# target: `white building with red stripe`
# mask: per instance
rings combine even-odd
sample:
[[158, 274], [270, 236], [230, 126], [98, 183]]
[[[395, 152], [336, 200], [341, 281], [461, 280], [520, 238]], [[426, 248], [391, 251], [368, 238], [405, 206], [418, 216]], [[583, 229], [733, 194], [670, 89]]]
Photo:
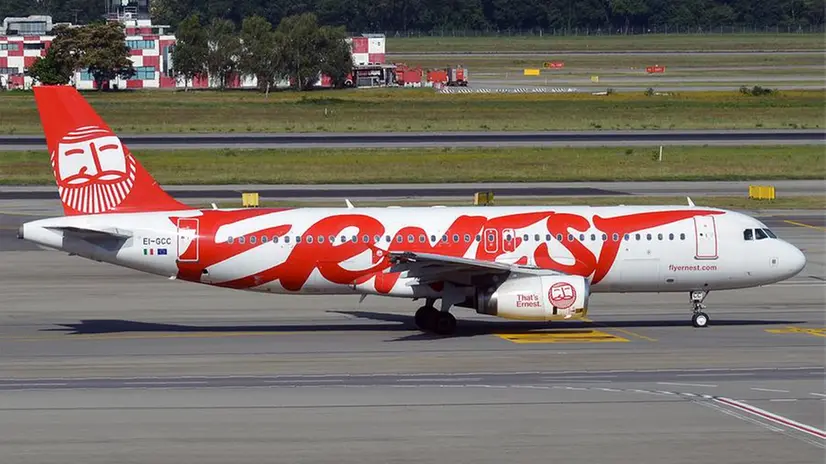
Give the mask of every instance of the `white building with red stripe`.
[[[152, 25], [150, 19], [133, 19], [126, 17], [117, 17], [118, 21], [124, 25], [127, 45], [130, 49], [130, 58], [137, 73], [130, 79], [117, 78], [108, 83], [109, 88], [118, 89], [181, 88], [185, 86], [183, 79], [175, 77], [172, 71], [172, 50], [176, 42], [175, 36], [168, 31], [168, 26]], [[34, 81], [24, 74], [38, 57], [43, 57], [55, 36], [49, 35], [53, 25], [50, 16], [31, 16], [24, 18], [6, 18], [0, 31], [0, 85], [4, 88], [30, 88]], [[380, 64], [385, 62], [385, 36], [380, 34], [365, 34], [348, 38], [352, 51], [354, 65]], [[92, 90], [96, 85], [91, 74], [84, 71], [76, 71], [71, 83], [78, 89]], [[237, 76], [227, 84], [232, 88], [255, 88], [257, 83], [253, 76]], [[205, 88], [217, 86], [217, 79], [195, 79], [185, 83], [190, 88]], [[321, 78], [317, 84], [323, 86], [329, 85], [329, 79]]]

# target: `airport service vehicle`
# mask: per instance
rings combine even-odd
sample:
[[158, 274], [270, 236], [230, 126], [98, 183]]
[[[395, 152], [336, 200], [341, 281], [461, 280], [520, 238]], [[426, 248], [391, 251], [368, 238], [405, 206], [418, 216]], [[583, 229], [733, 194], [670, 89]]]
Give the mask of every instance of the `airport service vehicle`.
[[592, 292], [688, 292], [695, 327], [704, 327], [710, 322], [703, 303], [709, 292], [770, 284], [795, 276], [807, 263], [802, 252], [752, 217], [731, 211], [688, 204], [683, 206], [549, 207], [419, 207], [357, 208], [348, 201], [342, 208], [200, 209], [182, 204], [165, 192], [74, 88], [59, 86], [34, 87], [35, 95], [65, 216], [24, 223], [18, 237], [78, 256], [172, 278], [225, 288], [272, 293], [374, 295], [424, 300], [414, 317], [420, 329], [448, 335], [456, 329], [456, 319], [448, 312], [455, 307], [471, 308], [479, 313], [510, 319], [545, 321], [578, 319], [586, 315]]

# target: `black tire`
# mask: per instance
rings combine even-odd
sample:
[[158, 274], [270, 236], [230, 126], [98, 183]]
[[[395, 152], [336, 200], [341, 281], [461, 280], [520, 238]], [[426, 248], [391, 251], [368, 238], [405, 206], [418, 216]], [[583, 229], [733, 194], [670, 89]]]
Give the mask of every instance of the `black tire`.
[[707, 313], [699, 312], [694, 314], [692, 318], [692, 323], [695, 328], [703, 328], [707, 327], [709, 320]]
[[451, 314], [447, 312], [438, 312], [437, 316], [434, 322], [432, 330], [436, 333], [440, 335], [451, 335], [455, 332], [457, 324], [455, 317]]
[[434, 324], [434, 322], [437, 311], [435, 308], [427, 306], [421, 306], [417, 311], [414, 318], [416, 325], [420, 330], [425, 331], [430, 331]]

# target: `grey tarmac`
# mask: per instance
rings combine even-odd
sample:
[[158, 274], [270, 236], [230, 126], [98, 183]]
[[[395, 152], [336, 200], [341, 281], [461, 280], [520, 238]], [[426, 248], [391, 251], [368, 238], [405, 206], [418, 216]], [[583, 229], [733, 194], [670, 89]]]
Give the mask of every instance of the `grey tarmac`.
[[411, 321], [417, 302], [369, 296], [361, 305], [355, 297], [259, 295], [168, 280], [51, 251], [0, 251], [0, 455], [4, 464], [65, 462], [108, 463], [412, 462], [452, 460], [463, 462], [546, 462], [549, 450], [560, 461], [772, 463], [818, 463], [824, 456], [824, 361], [826, 286], [824, 226], [812, 213], [788, 212], [765, 219], [778, 234], [804, 249], [809, 263], [801, 274], [788, 282], [749, 290], [712, 293], [708, 299], [711, 327], [696, 330], [690, 326], [687, 294], [594, 295], [588, 321], [548, 324], [498, 320], [459, 309], [460, 328], [456, 337], [444, 338], [418, 333]]

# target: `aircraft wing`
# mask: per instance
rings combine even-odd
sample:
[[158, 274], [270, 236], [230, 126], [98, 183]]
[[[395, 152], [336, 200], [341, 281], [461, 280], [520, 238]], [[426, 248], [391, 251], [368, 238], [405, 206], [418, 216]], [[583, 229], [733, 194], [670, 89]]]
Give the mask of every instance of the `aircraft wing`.
[[407, 272], [407, 277], [418, 278], [418, 285], [436, 282], [450, 282], [460, 285], [471, 285], [476, 278], [512, 273], [535, 274], [547, 275], [555, 272], [528, 266], [448, 256], [429, 253], [407, 252], [389, 252], [389, 257], [391, 264], [390, 272]]

